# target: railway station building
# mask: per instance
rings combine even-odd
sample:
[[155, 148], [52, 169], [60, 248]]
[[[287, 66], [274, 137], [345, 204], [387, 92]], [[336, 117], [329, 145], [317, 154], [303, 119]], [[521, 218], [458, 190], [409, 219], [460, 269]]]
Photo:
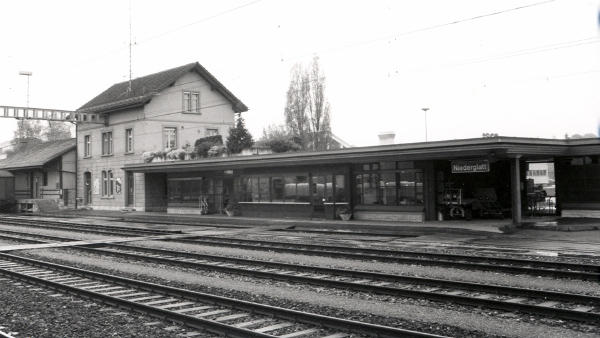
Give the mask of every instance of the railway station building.
[[577, 217], [600, 217], [600, 139], [560, 140], [505, 137], [484, 138], [353, 148], [322, 152], [290, 153], [155, 163], [126, 164], [123, 170], [145, 174], [147, 189], [162, 193], [146, 197], [152, 210], [179, 213], [199, 213], [199, 198], [207, 198], [213, 212], [218, 212], [225, 201], [233, 200], [238, 204], [241, 215], [267, 217], [336, 218], [340, 209], [349, 209], [356, 220], [411, 221], [439, 220], [454, 217], [512, 217], [518, 223], [527, 211], [534, 215], [536, 203], [546, 202], [546, 198], [540, 201], [540, 193], [528, 178], [529, 167], [539, 163], [547, 164], [554, 168], [556, 184], [547, 188], [553, 189], [554, 198], [543, 214], [552, 214]]
[[249, 109], [198, 62], [183, 66], [114, 85], [80, 108], [78, 112], [100, 114], [100, 123], [77, 126], [79, 206], [108, 210], [130, 209], [172, 213], [221, 214], [227, 205], [234, 205], [240, 216], [338, 219], [340, 212], [349, 213], [357, 220], [422, 221], [478, 217], [512, 217], [515, 222], [521, 222], [523, 216], [541, 214], [571, 216], [600, 217], [600, 139], [571, 139], [567, 140], [497, 137], [349, 148], [319, 152], [299, 152], [189, 159], [185, 156], [165, 158], [155, 157], [149, 160], [148, 153], [182, 148], [202, 137], [220, 135], [225, 139], [237, 115]]
[[76, 174], [76, 139], [68, 139], [44, 142], [34, 139], [29, 140], [22, 140], [19, 150], [9, 157], [0, 161], [0, 169], [7, 171], [14, 177], [11, 187], [4, 186], [4, 194], [9, 194], [13, 196], [19, 209], [24, 210], [36, 211], [41, 208], [51, 209], [59, 207], [73, 208], [75, 204]]

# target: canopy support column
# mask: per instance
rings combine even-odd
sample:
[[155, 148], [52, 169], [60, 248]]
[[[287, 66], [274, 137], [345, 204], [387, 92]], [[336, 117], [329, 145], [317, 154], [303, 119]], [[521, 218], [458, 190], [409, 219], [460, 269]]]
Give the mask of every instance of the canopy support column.
[[522, 222], [521, 197], [520, 158], [520, 155], [519, 155], [512, 159], [511, 160], [511, 185], [512, 217], [512, 221], [514, 225], [518, 225]]

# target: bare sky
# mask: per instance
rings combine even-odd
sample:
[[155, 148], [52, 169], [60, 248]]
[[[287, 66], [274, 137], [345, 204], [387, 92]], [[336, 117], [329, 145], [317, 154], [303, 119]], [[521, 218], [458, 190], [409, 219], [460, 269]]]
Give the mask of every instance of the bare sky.
[[[317, 54], [327, 78], [327, 93], [332, 109], [333, 132], [354, 146], [376, 144], [378, 132], [396, 131], [396, 142], [416, 142], [425, 140], [425, 120], [421, 108], [428, 107], [428, 140], [480, 137], [485, 131], [511, 136], [562, 138], [567, 133], [597, 133], [600, 119], [600, 31], [598, 27], [598, 1], [574, 0], [520, 0], [322, 1], [302, 0], [148, 1], [132, 0], [133, 73], [136, 77], [196, 61], [202, 64], [251, 109], [244, 115], [251, 131], [257, 138], [269, 123], [282, 123], [286, 92], [292, 65], [297, 62], [307, 63]], [[31, 71], [30, 106], [74, 110], [114, 83], [128, 79], [129, 1], [1, 1], [0, 105], [26, 105], [26, 78], [17, 74], [22, 70]], [[12, 119], [0, 119], [0, 142], [10, 139], [16, 124]]]

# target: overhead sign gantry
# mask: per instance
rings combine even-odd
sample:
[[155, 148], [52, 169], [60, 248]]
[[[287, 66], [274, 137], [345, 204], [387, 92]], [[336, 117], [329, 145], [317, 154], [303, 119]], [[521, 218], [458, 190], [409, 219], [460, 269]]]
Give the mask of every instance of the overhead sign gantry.
[[77, 123], [96, 123], [105, 124], [104, 117], [102, 114], [94, 113], [81, 113], [74, 111], [51, 109], [26, 107], [8, 106], [0, 106], [0, 117], [9, 118], [13, 118], [21, 120], [38, 120], [53, 121]]

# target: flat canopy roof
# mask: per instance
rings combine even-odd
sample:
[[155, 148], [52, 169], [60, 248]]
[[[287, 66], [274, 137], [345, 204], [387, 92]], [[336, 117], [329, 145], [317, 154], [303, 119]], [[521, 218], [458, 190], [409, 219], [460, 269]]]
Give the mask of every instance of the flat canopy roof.
[[156, 172], [178, 172], [234, 169], [307, 165], [317, 165], [359, 163], [390, 160], [398, 161], [467, 159], [472, 158], [509, 158], [522, 157], [533, 160], [560, 157], [592, 155], [600, 155], [600, 139], [571, 139], [565, 140], [509, 137], [495, 137], [400, 144], [379, 146], [359, 147], [317, 152], [294, 152], [264, 155], [236, 156], [220, 158], [209, 158], [197, 160], [150, 163], [127, 164], [122, 168], [128, 171], [149, 173]]

